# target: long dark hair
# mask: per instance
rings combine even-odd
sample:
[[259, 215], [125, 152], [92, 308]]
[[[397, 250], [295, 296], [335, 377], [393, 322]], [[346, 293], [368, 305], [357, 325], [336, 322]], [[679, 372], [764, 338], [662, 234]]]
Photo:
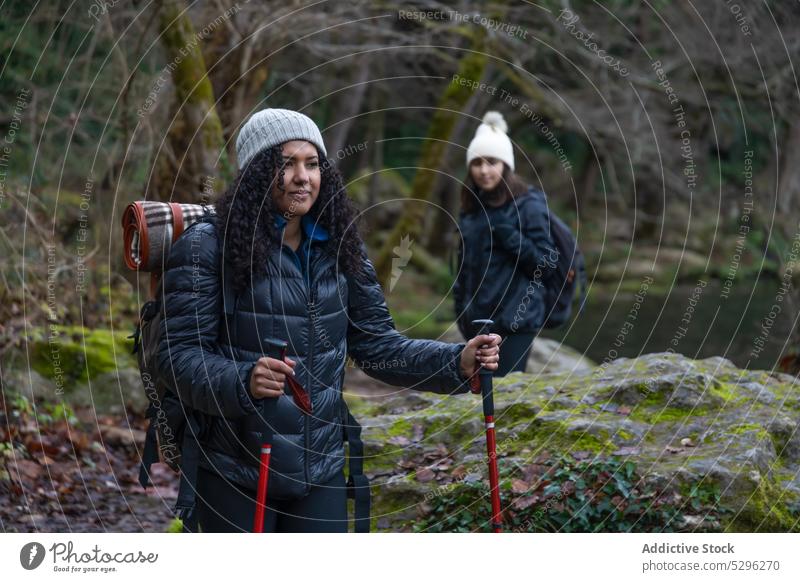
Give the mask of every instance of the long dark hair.
[[[284, 182], [283, 158], [281, 144], [259, 152], [238, 175], [216, 203], [217, 224], [225, 268], [232, 270], [231, 279], [235, 290], [240, 293], [266, 274], [268, 257], [280, 248], [280, 234], [274, 223], [274, 205], [271, 193], [276, 182], [282, 189]], [[339, 267], [346, 275], [358, 278], [363, 277], [365, 257], [362, 250], [362, 241], [357, 226], [358, 211], [346, 193], [341, 174], [322, 153], [318, 151], [321, 173], [320, 193], [308, 214], [331, 235], [324, 245], [324, 252], [336, 257]]]
[[482, 191], [475, 182], [468, 167], [468, 174], [461, 192], [461, 208], [464, 213], [471, 213], [479, 210], [480, 206], [476, 201], [479, 197], [486, 201], [500, 206], [500, 202], [505, 203], [514, 199], [528, 191], [528, 185], [503, 161], [503, 169], [502, 178], [495, 189], [491, 191]]

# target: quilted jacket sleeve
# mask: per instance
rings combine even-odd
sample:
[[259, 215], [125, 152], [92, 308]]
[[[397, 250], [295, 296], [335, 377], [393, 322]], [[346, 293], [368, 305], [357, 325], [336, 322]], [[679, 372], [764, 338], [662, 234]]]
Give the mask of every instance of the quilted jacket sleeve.
[[530, 278], [541, 278], [553, 264], [554, 257], [551, 253], [554, 245], [548, 229], [547, 209], [545, 203], [535, 195], [531, 195], [532, 199], [523, 204], [519, 204], [519, 219], [522, 225], [516, 220], [492, 225], [493, 240], [509, 253], [519, 260], [520, 266]]
[[181, 400], [187, 405], [208, 414], [234, 419], [256, 411], [248, 391], [249, 377], [255, 362], [237, 362], [221, 355], [217, 348], [218, 328], [222, 314], [222, 298], [219, 251], [214, 226], [208, 223], [199, 223], [189, 228], [173, 245], [163, 277], [163, 297], [165, 311], [161, 321], [161, 337], [158, 353], [158, 367], [161, 377], [174, 385]]
[[459, 367], [461, 353], [466, 344], [454, 344], [430, 340], [410, 339], [396, 330], [371, 261], [365, 259], [366, 281], [355, 281], [350, 278], [348, 297], [349, 324], [347, 337], [349, 354], [368, 375], [390, 384], [408, 387], [417, 390], [446, 394], [463, 393], [469, 391], [468, 383], [461, 377]]

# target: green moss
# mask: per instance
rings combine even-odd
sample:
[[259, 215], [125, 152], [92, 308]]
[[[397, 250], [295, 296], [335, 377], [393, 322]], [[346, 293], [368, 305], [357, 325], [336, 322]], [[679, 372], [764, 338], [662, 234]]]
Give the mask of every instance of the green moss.
[[664, 404], [666, 402], [666, 398], [663, 392], [659, 391], [653, 391], [648, 383], [648, 382], [643, 381], [632, 386], [638, 393], [644, 395], [645, 397], [641, 404], [651, 406]]
[[509, 425], [532, 418], [546, 409], [526, 401], [512, 403], [508, 406], [497, 406], [495, 416], [497, 422], [501, 422]]
[[785, 489], [763, 477], [755, 490], [747, 499], [741, 509], [737, 511], [733, 517], [726, 525], [726, 531], [757, 532], [800, 532], [800, 519], [790, 511], [789, 506], [797, 501], [797, 495], [791, 494]]
[[123, 368], [136, 367], [136, 362], [131, 354], [132, 340], [127, 339], [128, 332], [114, 332], [104, 329], [90, 329], [79, 326], [54, 326], [47, 330], [41, 329], [31, 336], [32, 368], [50, 380], [61, 376], [66, 386], [79, 382], [84, 382], [101, 374]]
[[167, 528], [166, 533], [183, 533], [183, 521], [179, 518], [174, 518], [170, 523]]
[[620, 429], [616, 431], [615, 436], [619, 436], [622, 439], [628, 441], [633, 439], [634, 435], [627, 431], [622, 429]]
[[737, 385], [733, 383], [723, 382], [714, 382], [714, 384], [711, 388], [711, 393], [721, 398], [727, 403], [731, 403], [741, 399], [742, 397]]
[[403, 419], [398, 419], [386, 428], [386, 433], [388, 437], [397, 436], [403, 436], [410, 437], [412, 433], [413, 427], [411, 422], [407, 420]]
[[665, 407], [654, 410], [640, 406], [638, 406], [630, 413], [629, 418], [652, 425], [667, 422], [675, 422], [682, 421], [691, 416], [702, 416], [697, 413], [705, 411], [691, 411], [682, 409], [670, 408]]
[[572, 442], [570, 450], [588, 450], [597, 453], [609, 453], [616, 450], [616, 446], [608, 439], [601, 439], [587, 433], [582, 433], [577, 439]]
[[759, 440], [764, 439], [770, 439], [771, 437], [766, 428], [759, 424], [753, 423], [743, 423], [734, 425], [727, 429], [727, 432], [734, 435], [740, 435], [748, 433], [756, 433], [756, 435]]
[[398, 464], [403, 458], [403, 449], [395, 448], [392, 452], [386, 453], [377, 453], [374, 451], [364, 457], [364, 472], [369, 475], [374, 475], [390, 473], [394, 473], [399, 471]]
[[594, 452], [607, 452], [615, 450], [616, 446], [608, 437], [607, 431], [601, 430], [595, 435], [588, 432], [569, 431], [569, 420], [545, 420], [535, 419], [531, 422], [519, 424], [510, 428], [510, 432], [517, 435], [516, 442], [529, 446], [551, 450], [588, 450]]
[[754, 423], [743, 423], [732, 426], [727, 431], [733, 434], [742, 434], [746, 432], [757, 431], [763, 430], [763, 427], [761, 425]]
[[348, 407], [352, 415], [357, 418], [364, 416], [371, 416], [373, 407], [371, 404], [369, 399], [350, 393], [345, 392], [344, 397]]
[[413, 481], [413, 476], [409, 475], [404, 480], [385, 487], [372, 486], [373, 504], [371, 511], [371, 531], [382, 531], [378, 526], [378, 520], [387, 519], [391, 524], [389, 531], [397, 531], [397, 524], [403, 523], [416, 517], [419, 504], [426, 502], [426, 498], [433, 495], [432, 491], [436, 484], [424, 486]]

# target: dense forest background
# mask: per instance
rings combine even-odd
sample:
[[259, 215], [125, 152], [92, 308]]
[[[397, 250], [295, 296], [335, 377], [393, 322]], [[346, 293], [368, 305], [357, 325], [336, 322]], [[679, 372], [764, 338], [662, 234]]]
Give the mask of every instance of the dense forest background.
[[[120, 214], [128, 202], [141, 199], [211, 202], [234, 177], [234, 138], [249, 113], [266, 106], [299, 109], [320, 123], [331, 156], [345, 175], [348, 191], [363, 210], [361, 226], [385, 284], [400, 240], [411, 241], [410, 268], [386, 294], [400, 327], [413, 335], [436, 336], [454, 320], [449, 293], [456, 265], [458, 194], [465, 177], [464, 150], [485, 110], [495, 109], [505, 114], [516, 149], [518, 173], [547, 192], [551, 206], [573, 227], [589, 263], [591, 309], [555, 336], [601, 360], [646, 276], [654, 278], [644, 312], [653, 321], [627, 337], [625, 351], [663, 350], [674, 333], [674, 310], [679, 319], [699, 282], [704, 295], [696, 312], [710, 319], [690, 331], [681, 349], [730, 355], [741, 365], [791, 365], [797, 310], [793, 292], [781, 293], [782, 283], [792, 280], [800, 188], [799, 84], [792, 58], [797, 52], [800, 11], [794, 2], [567, 2], [322, 2], [164, 1], [5, 3], [0, 24], [3, 152], [0, 199], [3, 254], [0, 349], [13, 367], [23, 345], [49, 322], [115, 332], [130, 329], [148, 287], [122, 264]], [[769, 319], [776, 292], [781, 296], [780, 315]], [[755, 349], [766, 323], [769, 349]]]

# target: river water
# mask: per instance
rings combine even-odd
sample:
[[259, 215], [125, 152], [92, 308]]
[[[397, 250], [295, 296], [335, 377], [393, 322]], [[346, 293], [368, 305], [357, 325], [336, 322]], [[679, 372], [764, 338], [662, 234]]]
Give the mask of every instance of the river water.
[[631, 293], [591, 292], [584, 311], [562, 329], [543, 331], [542, 336], [558, 339], [579, 350], [598, 363], [613, 357], [633, 357], [646, 353], [672, 351], [697, 359], [713, 356], [723, 356], [742, 368], [773, 370], [784, 353], [790, 352], [789, 333], [797, 318], [775, 280], [740, 281], [728, 289], [716, 281], [676, 286], [666, 292], [662, 288], [657, 292], [644, 281], [637, 291]]

